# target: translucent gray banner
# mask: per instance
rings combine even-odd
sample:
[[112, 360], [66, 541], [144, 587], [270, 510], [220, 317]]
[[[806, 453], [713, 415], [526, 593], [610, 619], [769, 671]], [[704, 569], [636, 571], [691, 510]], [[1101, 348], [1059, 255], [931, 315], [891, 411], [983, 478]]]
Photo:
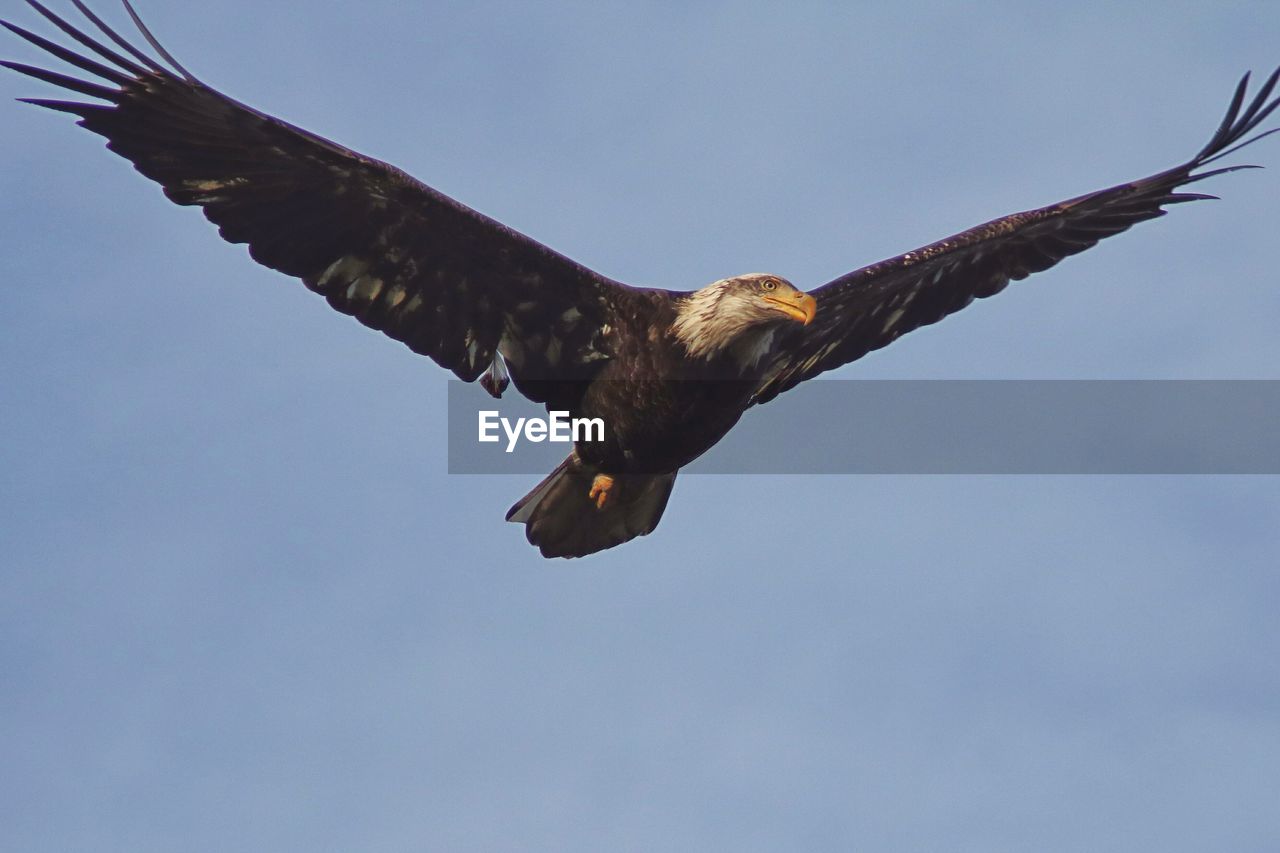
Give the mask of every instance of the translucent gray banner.
[[[718, 444], [686, 470], [692, 473], [758, 474], [1280, 474], [1280, 380], [819, 380], [805, 383], [768, 404], [749, 409], [737, 426]], [[548, 420], [547, 411], [510, 390], [496, 401], [477, 386], [452, 381], [448, 393], [448, 471], [457, 474], [543, 474], [568, 454], [572, 444], [529, 440], [527, 432], [510, 433], [518, 418]], [[479, 441], [482, 412], [484, 416], [491, 441]], [[568, 423], [550, 428], [567, 435]]]

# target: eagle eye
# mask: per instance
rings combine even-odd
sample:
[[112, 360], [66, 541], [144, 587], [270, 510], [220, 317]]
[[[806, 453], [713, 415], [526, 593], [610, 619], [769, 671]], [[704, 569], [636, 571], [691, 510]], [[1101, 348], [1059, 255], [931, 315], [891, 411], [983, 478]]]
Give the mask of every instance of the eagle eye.
[[770, 278], [771, 279], [766, 279], [762, 282], [761, 286], [763, 290], [770, 291], [775, 290], [779, 283], [774, 279]]

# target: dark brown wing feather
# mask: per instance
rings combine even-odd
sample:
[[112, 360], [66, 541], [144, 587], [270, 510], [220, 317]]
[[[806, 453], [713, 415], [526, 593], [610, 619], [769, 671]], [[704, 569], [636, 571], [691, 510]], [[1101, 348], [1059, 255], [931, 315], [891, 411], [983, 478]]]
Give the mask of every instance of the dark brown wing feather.
[[1209, 143], [1192, 160], [1155, 175], [1042, 208], [1006, 216], [916, 250], [849, 273], [812, 292], [818, 303], [816, 318], [809, 326], [793, 330], [779, 344], [780, 361], [767, 375], [754, 399], [762, 404], [807, 378], [847, 363], [888, 344], [906, 332], [936, 322], [970, 304], [974, 299], [995, 295], [1013, 281], [1043, 270], [1141, 221], [1164, 215], [1163, 206], [1214, 196], [1174, 192], [1178, 187], [1226, 172], [1253, 166], [1234, 166], [1193, 174], [1196, 170], [1274, 131], [1241, 141], [1275, 110], [1280, 100], [1269, 100], [1280, 74], [1277, 69], [1242, 113], [1249, 74], [1239, 83], [1224, 120]]
[[128, 7], [144, 36], [170, 68], [125, 41], [77, 0], [74, 5], [128, 57], [86, 35], [33, 0], [27, 2], [96, 57], [84, 56], [6, 22], [7, 29], [108, 85], [7, 61], [7, 67], [105, 103], [32, 99], [27, 102], [80, 116], [79, 124], [107, 138], [109, 148], [129, 160], [179, 205], [199, 205], [227, 241], [246, 244], [255, 261], [303, 281], [336, 308], [433, 359], [468, 382], [477, 378], [501, 351], [520, 390], [544, 403], [568, 382], [589, 376], [611, 349], [601, 330], [617, 326], [614, 317], [635, 293], [388, 166], [230, 99], [191, 76], [163, 50]]

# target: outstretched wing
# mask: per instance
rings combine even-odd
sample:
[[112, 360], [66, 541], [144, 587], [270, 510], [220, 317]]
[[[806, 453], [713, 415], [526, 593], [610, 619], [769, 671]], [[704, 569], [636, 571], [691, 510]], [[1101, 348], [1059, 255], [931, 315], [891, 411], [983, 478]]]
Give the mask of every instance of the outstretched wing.
[[852, 272], [812, 291], [818, 306], [814, 323], [794, 329], [778, 343], [779, 362], [768, 372], [753, 400], [762, 404], [804, 380], [854, 360], [912, 330], [936, 322], [979, 299], [1001, 292], [1011, 280], [1023, 279], [1136, 224], [1165, 214], [1164, 206], [1215, 196], [1176, 192], [1178, 187], [1248, 166], [1233, 166], [1195, 173], [1199, 169], [1276, 130], [1241, 141], [1277, 108], [1280, 98], [1268, 101], [1280, 76], [1277, 69], [1241, 113], [1249, 77], [1247, 73], [1238, 85], [1224, 120], [1208, 144], [1191, 160], [1155, 175], [1045, 207], [1000, 218], [916, 250]]
[[151, 58], [111, 30], [79, 0], [72, 2], [122, 53], [83, 33], [33, 0], [27, 0], [44, 17], [97, 56], [82, 55], [4, 21], [9, 30], [108, 85], [13, 62], [4, 66], [105, 103], [26, 99], [30, 103], [79, 116], [79, 124], [107, 138], [108, 148], [131, 161], [141, 173], [161, 184], [172, 202], [200, 206], [228, 242], [248, 244], [250, 255], [261, 264], [300, 279], [337, 309], [430, 357], [466, 381], [475, 380], [502, 353], [520, 389], [542, 401], [563, 381], [587, 375], [609, 349], [600, 336], [620, 302], [633, 292], [419, 182], [394, 167], [359, 154], [230, 99], [191, 76], [154, 39], [125, 0], [127, 10], [160, 59]]

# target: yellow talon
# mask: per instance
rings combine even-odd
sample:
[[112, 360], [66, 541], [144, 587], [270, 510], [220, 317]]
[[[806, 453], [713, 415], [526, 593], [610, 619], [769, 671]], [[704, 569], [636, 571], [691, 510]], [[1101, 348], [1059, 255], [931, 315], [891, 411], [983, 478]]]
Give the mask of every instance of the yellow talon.
[[588, 498], [595, 501], [597, 509], [603, 509], [608, 499], [609, 491], [614, 486], [614, 481], [611, 476], [604, 474], [598, 474], [594, 477]]

